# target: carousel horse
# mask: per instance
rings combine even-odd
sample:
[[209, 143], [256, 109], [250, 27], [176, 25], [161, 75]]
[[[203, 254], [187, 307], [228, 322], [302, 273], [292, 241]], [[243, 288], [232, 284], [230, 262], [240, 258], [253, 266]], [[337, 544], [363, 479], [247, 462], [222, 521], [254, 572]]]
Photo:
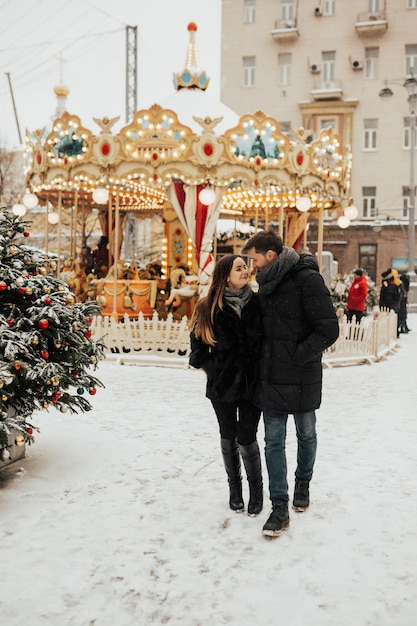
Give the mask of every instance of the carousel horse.
[[82, 257], [77, 256], [72, 265], [71, 269], [63, 274], [63, 278], [71, 290], [75, 294], [77, 302], [85, 302], [89, 289], [89, 280], [86, 274], [85, 268], [86, 266]]
[[171, 283], [171, 287], [170, 294], [168, 298], [165, 303], [168, 311], [174, 311], [181, 305], [182, 301], [178, 291], [185, 283], [186, 279], [186, 275], [185, 271], [181, 268], [177, 268], [172, 271], [170, 277]]

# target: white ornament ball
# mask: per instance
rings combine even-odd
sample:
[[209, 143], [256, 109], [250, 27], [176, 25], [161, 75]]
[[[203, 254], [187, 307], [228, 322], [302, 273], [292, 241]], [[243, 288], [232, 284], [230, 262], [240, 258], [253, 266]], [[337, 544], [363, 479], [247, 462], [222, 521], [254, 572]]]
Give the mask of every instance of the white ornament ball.
[[11, 456], [9, 451], [5, 448], [3, 448], [0, 452], [0, 459], [5, 462], [9, 460]]

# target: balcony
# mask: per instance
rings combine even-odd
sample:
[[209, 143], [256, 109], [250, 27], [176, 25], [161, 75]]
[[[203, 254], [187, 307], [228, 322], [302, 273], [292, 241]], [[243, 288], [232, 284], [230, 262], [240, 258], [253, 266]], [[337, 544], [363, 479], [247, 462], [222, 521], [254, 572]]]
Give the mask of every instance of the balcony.
[[341, 81], [330, 81], [318, 80], [320, 81], [315, 81], [314, 86], [311, 92], [311, 95], [314, 101], [323, 100], [341, 100], [343, 97], [343, 93]]
[[291, 20], [275, 20], [274, 27], [271, 34], [274, 40], [279, 41], [287, 41], [285, 42], [296, 40], [299, 36], [299, 32], [296, 24], [296, 20]]
[[375, 13], [369, 12], [363, 12], [359, 13], [355, 26], [358, 36], [375, 37], [385, 34], [388, 28], [388, 24], [385, 11], [380, 11]]

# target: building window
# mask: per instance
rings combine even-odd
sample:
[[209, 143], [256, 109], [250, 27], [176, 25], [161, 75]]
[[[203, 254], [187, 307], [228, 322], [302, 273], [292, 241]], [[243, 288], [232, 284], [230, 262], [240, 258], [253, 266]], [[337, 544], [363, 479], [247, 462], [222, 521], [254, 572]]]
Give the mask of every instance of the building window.
[[333, 50], [328, 52], [322, 52], [322, 79], [324, 88], [330, 87], [334, 84], [335, 78], [335, 58], [336, 54]]
[[363, 218], [373, 218], [377, 216], [376, 209], [376, 187], [362, 187], [363, 205]]
[[364, 119], [364, 151], [375, 151], [377, 148], [377, 142], [378, 120], [376, 119]]
[[244, 2], [245, 14], [245, 22], [248, 23], [253, 23], [255, 22], [256, 14], [256, 0], [245, 0]]
[[367, 274], [371, 280], [375, 282], [376, 276], [376, 268], [377, 244], [359, 244], [359, 267], [363, 269]]
[[405, 49], [406, 57], [406, 76], [413, 75], [415, 72], [417, 75], [417, 45], [413, 44], [414, 45], [406, 45], [406, 51]]
[[325, 0], [324, 2], [323, 11], [323, 15], [327, 16], [334, 15], [335, 15], [336, 11], [336, 0]]
[[278, 56], [278, 83], [281, 85], [287, 85], [291, 83], [291, 53], [279, 53]]
[[[404, 218], [408, 218], [409, 216], [410, 202], [410, 188], [409, 186], [405, 187], [405, 185], [402, 190], [403, 202], [403, 206], [402, 217]], [[414, 195], [416, 192], [416, 190], [414, 190]]]
[[293, 27], [295, 24], [294, 0], [281, 0], [281, 19], [285, 28], [285, 23], [289, 27]]
[[249, 57], [243, 57], [243, 85], [246, 87], [250, 87], [255, 86], [255, 80], [256, 58], [254, 55]]
[[[405, 117], [404, 120], [404, 129], [403, 136], [404, 140], [403, 144], [403, 148], [406, 149], [410, 150], [411, 142], [411, 134], [410, 117]], [[414, 137], [415, 141], [415, 149], [417, 149], [417, 144], [416, 137]]]
[[322, 118], [321, 120], [320, 118], [320, 130], [322, 130], [332, 128], [334, 132], [337, 132], [337, 123], [335, 118], [330, 118], [326, 119]]
[[408, 0], [407, 4], [407, 8], [410, 9], [416, 9], [417, 7], [417, 0]]
[[376, 14], [380, 12], [381, 10], [381, 1], [379, 0], [368, 0], [368, 11], [373, 14]]
[[368, 79], [374, 79], [378, 78], [379, 51], [378, 47], [365, 48], [365, 77]]

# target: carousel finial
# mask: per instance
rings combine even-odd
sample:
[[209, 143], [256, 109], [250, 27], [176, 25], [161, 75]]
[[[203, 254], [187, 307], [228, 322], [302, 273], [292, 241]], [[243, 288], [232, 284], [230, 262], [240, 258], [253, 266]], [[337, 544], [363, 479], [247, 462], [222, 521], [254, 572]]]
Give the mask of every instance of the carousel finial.
[[69, 89], [63, 82], [63, 64], [65, 61], [61, 53], [58, 58], [60, 66], [60, 84], [54, 87], [54, 92], [57, 97], [57, 105], [55, 115], [55, 119], [59, 117], [63, 114], [66, 109], [66, 99], [69, 93]]
[[204, 91], [208, 86], [210, 80], [206, 75], [205, 71], [200, 71], [197, 48], [195, 41], [195, 34], [198, 29], [197, 25], [193, 22], [190, 22], [187, 27], [189, 34], [189, 41], [186, 58], [185, 68], [181, 74], [174, 74], [174, 86], [177, 91], [184, 88], [191, 89], [199, 89]]

